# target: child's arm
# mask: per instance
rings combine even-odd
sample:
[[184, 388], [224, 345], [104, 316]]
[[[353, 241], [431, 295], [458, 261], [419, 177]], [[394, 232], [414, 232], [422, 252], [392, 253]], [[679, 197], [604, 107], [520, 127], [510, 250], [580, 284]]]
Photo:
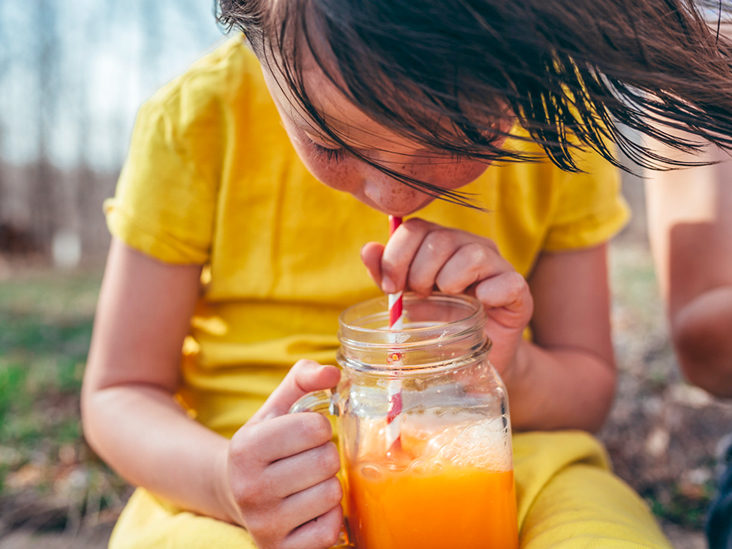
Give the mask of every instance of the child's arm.
[[[441, 227], [412, 217], [394, 233], [386, 247], [376, 243], [368, 243], [362, 251], [362, 257], [373, 278], [388, 292], [404, 288], [426, 295], [435, 288], [447, 293], [473, 293], [484, 305], [487, 313], [486, 334], [494, 341], [489, 357], [503, 378], [509, 391], [513, 424], [518, 429], [580, 428], [594, 431], [601, 426], [609, 410], [614, 392], [615, 370], [610, 334], [606, 252], [604, 245], [578, 251], [540, 254], [528, 284], [502, 256], [492, 241], [466, 232]], [[530, 320], [533, 334], [533, 344], [521, 337]]]
[[261, 547], [329, 547], [336, 539], [341, 525], [340, 485], [334, 476], [339, 468], [339, 456], [332, 442], [329, 421], [319, 414], [286, 414], [292, 402], [307, 392], [333, 386], [339, 378], [338, 369], [301, 360], [253, 418], [235, 434], [231, 442], [192, 420], [173, 398], [179, 383], [181, 348], [199, 292], [200, 267], [164, 264], [113, 240], [102, 287], [82, 395], [83, 428], [90, 445], [125, 478], [187, 509], [246, 526]]
[[[704, 155], [690, 159], [721, 162], [715, 165], [663, 172], [646, 173], [649, 233], [660, 286], [667, 305], [672, 337], [682, 370], [689, 381], [718, 396], [732, 397], [732, 281], [732, 192], [732, 159], [711, 145]], [[663, 149], [659, 152], [681, 157], [680, 152]]]

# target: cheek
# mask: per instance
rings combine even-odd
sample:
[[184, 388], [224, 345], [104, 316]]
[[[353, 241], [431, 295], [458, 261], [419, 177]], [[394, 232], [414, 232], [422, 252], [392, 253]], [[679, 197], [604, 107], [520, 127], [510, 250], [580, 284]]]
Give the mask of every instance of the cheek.
[[487, 163], [473, 160], [467, 160], [460, 163], [456, 169], [455, 180], [460, 181], [462, 185], [470, 183], [477, 178], [487, 169], [488, 165]]
[[352, 192], [356, 186], [357, 178], [357, 174], [352, 161], [345, 159], [339, 162], [330, 161], [326, 159], [306, 154], [301, 154], [300, 156], [308, 170], [314, 177], [324, 184], [334, 189], [348, 192]]
[[311, 174], [321, 182], [330, 187], [338, 190], [349, 191], [353, 185], [355, 173], [353, 169], [351, 160], [347, 158], [339, 162], [335, 162], [313, 152], [311, 147], [305, 144], [298, 139], [291, 139], [297, 153], [303, 163]]
[[481, 175], [488, 168], [488, 163], [472, 160], [462, 160], [440, 165], [426, 167], [420, 170], [416, 170], [411, 174], [416, 178], [423, 180], [428, 181], [446, 189], [457, 189], [473, 181]]

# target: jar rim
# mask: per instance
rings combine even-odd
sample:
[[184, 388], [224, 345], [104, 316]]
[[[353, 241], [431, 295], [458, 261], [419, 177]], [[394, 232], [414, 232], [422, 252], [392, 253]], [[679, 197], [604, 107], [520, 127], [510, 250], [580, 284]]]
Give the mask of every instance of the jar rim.
[[367, 300], [351, 306], [344, 310], [339, 317], [339, 331], [338, 335], [341, 345], [353, 349], [383, 349], [400, 348], [405, 349], [416, 348], [426, 345], [443, 344], [457, 340], [470, 339], [474, 345], [485, 338], [483, 331], [485, 315], [482, 303], [472, 296], [435, 293], [425, 297], [407, 291], [403, 297], [403, 304], [406, 320], [402, 328], [396, 331], [389, 328], [389, 314], [387, 297], [383, 296]]
[[[407, 311], [414, 302], [431, 302], [449, 304], [461, 306], [470, 313], [465, 316], [444, 322], [445, 326], [468, 321], [473, 321], [484, 315], [483, 305], [475, 298], [464, 294], [456, 295], [436, 292], [424, 297], [411, 292], [404, 292], [403, 298], [404, 307]], [[361, 311], [375, 308], [378, 316], [381, 312], [388, 321], [388, 299], [386, 295], [356, 303], [346, 308], [339, 316], [339, 327], [366, 333], [394, 333], [387, 325], [377, 328], [369, 328], [358, 326], [346, 320], [351, 316]], [[402, 331], [416, 332], [433, 329], [431, 326], [421, 327], [407, 326]], [[355, 318], [364, 318], [363, 313]]]

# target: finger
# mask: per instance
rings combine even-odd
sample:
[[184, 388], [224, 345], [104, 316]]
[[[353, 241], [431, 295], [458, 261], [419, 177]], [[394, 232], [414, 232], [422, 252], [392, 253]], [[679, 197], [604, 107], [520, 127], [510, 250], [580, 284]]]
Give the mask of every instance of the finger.
[[503, 272], [514, 271], [512, 267], [496, 250], [485, 243], [473, 241], [467, 243], [460, 247], [442, 267], [435, 280], [437, 287], [445, 293], [456, 294], [464, 292], [468, 287], [487, 278], [496, 276]]
[[523, 328], [530, 319], [533, 312], [533, 300], [528, 285], [523, 277], [515, 271], [507, 271], [483, 281], [476, 286], [475, 291], [476, 298], [488, 309], [501, 309], [505, 312], [503, 316], [494, 319], [507, 328]]
[[377, 285], [381, 286], [382, 279], [381, 264], [382, 256], [384, 248], [382, 244], [374, 242], [369, 242], [362, 247], [361, 252], [361, 258], [370, 275]]
[[255, 459], [260, 467], [321, 446], [332, 440], [332, 429], [330, 423], [326, 417], [320, 414], [312, 412], [278, 416], [267, 421], [247, 426], [234, 436], [231, 442], [230, 453], [237, 464], [245, 468]]
[[477, 237], [466, 232], [438, 227], [431, 230], [426, 234], [409, 268], [407, 287], [421, 295], [430, 295], [436, 283], [438, 274], [450, 259], [463, 245], [475, 241]]
[[287, 531], [291, 531], [326, 513], [340, 505], [343, 493], [338, 478], [332, 477], [320, 483], [290, 496], [282, 500], [279, 514], [282, 518], [282, 525]]
[[293, 531], [283, 540], [282, 549], [327, 549], [335, 546], [339, 541], [339, 537], [343, 521], [343, 515], [340, 504], [322, 515], [304, 524]]
[[334, 442], [328, 442], [322, 445], [277, 461], [273, 463], [265, 470], [264, 474], [268, 479], [273, 488], [275, 495], [280, 498], [284, 498], [318, 484], [336, 475], [340, 468], [340, 457]]
[[290, 370], [279, 386], [274, 390], [262, 406], [249, 421], [249, 425], [268, 419], [287, 414], [291, 406], [300, 398], [309, 392], [331, 388], [337, 384], [340, 377], [340, 371], [335, 366], [324, 366], [310, 360], [299, 360]]
[[411, 263], [424, 238], [429, 231], [440, 226], [418, 218], [411, 218], [402, 223], [391, 236], [384, 249], [381, 264], [382, 275], [381, 282], [381, 287], [384, 292], [391, 293], [404, 289], [406, 284], [407, 274]]

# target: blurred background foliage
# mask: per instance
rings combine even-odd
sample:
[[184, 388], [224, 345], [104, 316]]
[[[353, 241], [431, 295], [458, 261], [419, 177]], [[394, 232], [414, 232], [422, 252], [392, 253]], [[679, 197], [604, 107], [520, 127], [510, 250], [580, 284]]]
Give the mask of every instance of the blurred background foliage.
[[85, 261], [98, 259], [108, 245], [100, 207], [101, 200], [110, 194], [126, 149], [135, 113], [141, 101], [223, 37], [213, 18], [213, 0], [67, 0], [3, 0], [0, 4], [0, 192], [0, 252], [2, 257], [46, 259], [60, 266], [73, 267]]
[[[126, 150], [136, 111], [143, 99], [224, 38], [213, 20], [213, 0], [0, 0], [0, 326], [0, 548], [47, 547], [102, 547], [130, 489], [84, 444], [79, 421], [79, 394], [108, 237], [101, 210], [102, 200], [111, 195]], [[618, 473], [644, 496], [678, 548], [704, 547], [700, 533], [705, 509], [713, 490], [715, 445], [732, 423], [732, 408], [683, 383], [671, 352], [646, 240], [642, 181], [626, 176], [623, 189], [635, 215], [633, 221], [612, 247], [613, 321], [620, 378], [617, 402], [602, 435]]]
[[130, 489], [91, 452], [83, 440], [79, 418], [79, 394], [104, 259], [109, 239], [101, 209], [102, 200], [111, 195], [126, 151], [136, 112], [142, 101], [224, 37], [214, 21], [212, 0], [1, 0], [0, 9], [0, 327], [0, 547], [36, 547], [42, 541], [46, 546], [101, 547]]

